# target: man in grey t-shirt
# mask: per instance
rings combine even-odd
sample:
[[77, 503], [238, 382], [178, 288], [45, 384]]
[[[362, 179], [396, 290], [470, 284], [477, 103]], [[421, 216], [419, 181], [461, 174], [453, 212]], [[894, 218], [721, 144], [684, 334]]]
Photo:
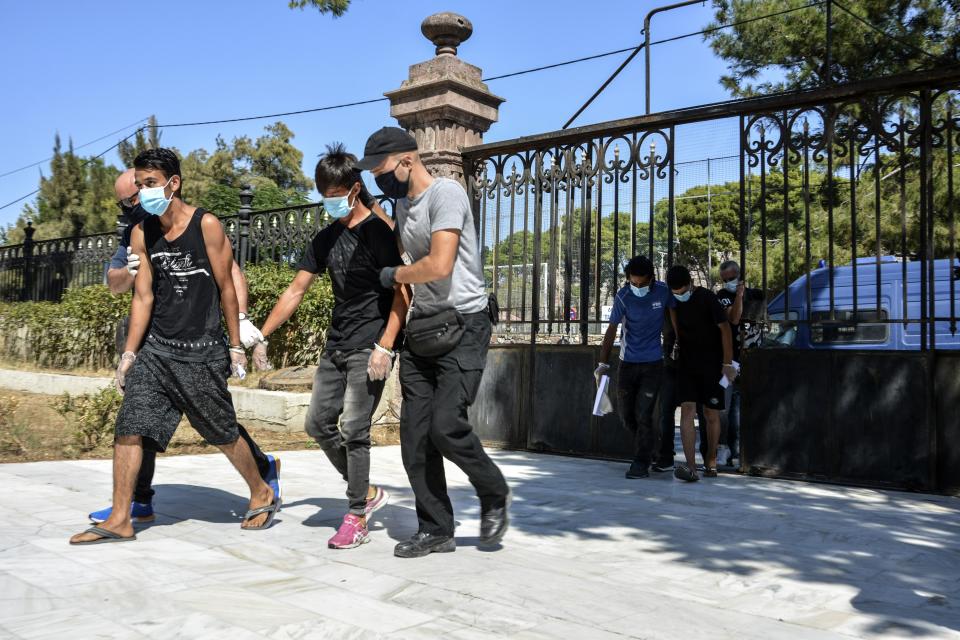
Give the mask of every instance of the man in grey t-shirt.
[[411, 318], [423, 318], [454, 309], [464, 318], [464, 331], [458, 343], [443, 355], [416, 355], [408, 344], [400, 356], [400, 381], [403, 399], [400, 429], [402, 457], [415, 497], [420, 530], [414, 537], [395, 546], [394, 554], [399, 557], [421, 557], [434, 552], [454, 552], [454, 515], [446, 487], [443, 457], [452, 461], [466, 473], [481, 500], [481, 546], [498, 545], [507, 528], [509, 489], [500, 470], [487, 455], [466, 417], [479, 389], [492, 330], [481, 268], [479, 249], [469, 200], [461, 184], [450, 179], [432, 177], [419, 158], [415, 139], [402, 129], [387, 126], [369, 137], [359, 168], [371, 171], [384, 194], [397, 199], [396, 213], [399, 242], [414, 262], [409, 265], [381, 269], [380, 280], [385, 289], [401, 283], [414, 285]]
[[459, 183], [448, 178], [434, 178], [426, 190], [416, 196], [400, 199], [396, 207], [397, 229], [401, 244], [413, 260], [420, 260], [429, 255], [432, 233], [454, 229], [460, 235], [452, 272], [448, 277], [416, 285], [413, 311], [414, 317], [434, 314], [453, 307], [465, 315], [486, 311], [488, 299], [483, 282], [477, 237], [467, 194]]

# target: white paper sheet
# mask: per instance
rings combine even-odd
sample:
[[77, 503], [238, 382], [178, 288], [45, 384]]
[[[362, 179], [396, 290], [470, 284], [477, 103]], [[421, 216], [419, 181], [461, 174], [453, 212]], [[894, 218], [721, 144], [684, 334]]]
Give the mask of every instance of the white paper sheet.
[[[719, 383], [721, 387], [725, 389], [729, 387], [733, 383], [725, 376], [727, 375], [722, 375]], [[735, 369], [739, 375], [741, 367], [739, 362], [735, 361], [732, 361], [732, 365]]]
[[613, 409], [607, 393], [609, 386], [609, 376], [602, 375], [598, 385], [593, 408], [593, 415], [599, 417], [611, 413]]

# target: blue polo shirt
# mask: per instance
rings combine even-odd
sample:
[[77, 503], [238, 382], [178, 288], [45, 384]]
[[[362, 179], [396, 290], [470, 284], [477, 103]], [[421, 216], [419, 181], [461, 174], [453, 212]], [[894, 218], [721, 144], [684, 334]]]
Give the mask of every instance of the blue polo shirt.
[[662, 358], [661, 333], [666, 311], [676, 305], [674, 296], [664, 282], [652, 281], [648, 294], [642, 297], [635, 295], [628, 284], [616, 293], [610, 319], [611, 324], [623, 323], [620, 357], [624, 362], [637, 363], [661, 362]]

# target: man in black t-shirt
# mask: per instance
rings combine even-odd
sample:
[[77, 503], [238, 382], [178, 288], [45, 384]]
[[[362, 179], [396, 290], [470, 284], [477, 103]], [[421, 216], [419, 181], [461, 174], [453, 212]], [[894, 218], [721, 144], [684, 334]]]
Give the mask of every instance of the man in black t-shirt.
[[724, 408], [724, 389], [720, 382], [724, 378], [731, 384], [738, 374], [733, 364], [732, 338], [729, 323], [716, 295], [708, 289], [692, 286], [689, 270], [682, 265], [675, 265], [667, 272], [667, 283], [678, 303], [675, 309], [671, 309], [678, 332], [679, 370], [678, 377], [679, 399], [681, 403], [681, 434], [686, 464], [676, 467], [675, 476], [686, 481], [698, 481], [695, 459], [696, 436], [693, 420], [698, 402], [702, 404], [707, 424], [708, 440], [704, 476], [715, 477], [717, 448], [720, 432], [719, 412]]
[[[731, 259], [720, 264], [720, 274], [723, 284], [717, 295], [721, 305], [724, 309], [731, 327], [733, 339], [733, 359], [739, 363], [741, 351], [752, 348], [758, 345], [762, 336], [762, 328], [756, 313], [750, 313], [751, 309], [762, 308], [764, 297], [760, 290], [746, 287], [741, 275], [739, 264]], [[727, 419], [721, 439], [729, 449], [729, 460], [718, 460], [719, 464], [739, 459], [740, 405], [739, 381], [726, 389], [726, 409]], [[726, 457], [721, 454], [718, 458]]]
[[306, 249], [293, 282], [280, 297], [260, 331], [267, 337], [292, 315], [319, 274], [328, 272], [335, 300], [332, 318], [315, 376], [305, 431], [315, 439], [346, 482], [349, 508], [337, 533], [328, 541], [329, 548], [350, 549], [368, 541], [367, 516], [387, 503], [386, 491], [369, 483], [370, 423], [392, 366], [394, 351], [407, 310], [409, 294], [405, 287], [384, 288], [380, 283], [379, 270], [403, 264], [392, 228], [368, 208], [361, 199], [362, 183], [354, 167], [357, 159], [338, 145], [330, 146], [315, 168], [317, 188], [323, 196], [324, 211], [335, 220], [316, 234]]

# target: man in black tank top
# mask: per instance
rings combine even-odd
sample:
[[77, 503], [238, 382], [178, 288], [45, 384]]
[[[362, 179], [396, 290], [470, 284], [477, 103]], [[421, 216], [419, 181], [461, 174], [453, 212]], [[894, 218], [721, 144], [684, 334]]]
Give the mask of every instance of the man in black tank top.
[[[140, 257], [135, 253], [127, 254], [132, 232], [148, 215], [139, 205], [139, 190], [136, 185], [135, 170], [131, 168], [119, 176], [115, 183], [115, 191], [118, 205], [129, 222], [123, 233], [123, 239], [111, 261], [106, 277], [111, 293], [122, 294], [132, 289], [135, 276], [140, 264]], [[154, 521], [153, 497], [155, 493], [152, 486], [155, 470], [156, 452], [145, 448], [133, 496], [131, 515], [135, 524]], [[246, 315], [247, 307], [247, 282], [238, 265], [234, 261], [231, 272], [231, 277], [238, 297], [241, 339], [248, 348], [262, 340], [262, 336]], [[262, 477], [269, 483], [276, 493], [280, 496], [280, 483], [279, 479], [280, 457], [264, 454], [242, 425], [238, 425], [240, 436], [245, 439], [253, 454]], [[117, 351], [118, 357], [124, 352], [128, 330], [129, 315], [119, 325], [117, 333]], [[103, 523], [112, 513], [112, 505], [87, 514], [93, 524]]]
[[[249, 509], [241, 526], [246, 529], [267, 528], [280, 508], [280, 498], [262, 478], [247, 442], [239, 437], [238, 424], [226, 382], [231, 372], [242, 377], [246, 359], [240, 340], [237, 296], [231, 278], [232, 251], [218, 218], [183, 202], [177, 195], [182, 183], [178, 157], [167, 149], [150, 149], [140, 154], [134, 162], [141, 206], [151, 215], [131, 233], [132, 251], [148, 258], [136, 277], [127, 345], [117, 372], [117, 385], [126, 391], [115, 425], [113, 510], [103, 524], [71, 537], [70, 544], [92, 544], [136, 539], [129, 510], [144, 448], [164, 452], [184, 413], [205, 440], [221, 449], [246, 481], [250, 490]], [[229, 332], [229, 352], [222, 335], [221, 309]]]

